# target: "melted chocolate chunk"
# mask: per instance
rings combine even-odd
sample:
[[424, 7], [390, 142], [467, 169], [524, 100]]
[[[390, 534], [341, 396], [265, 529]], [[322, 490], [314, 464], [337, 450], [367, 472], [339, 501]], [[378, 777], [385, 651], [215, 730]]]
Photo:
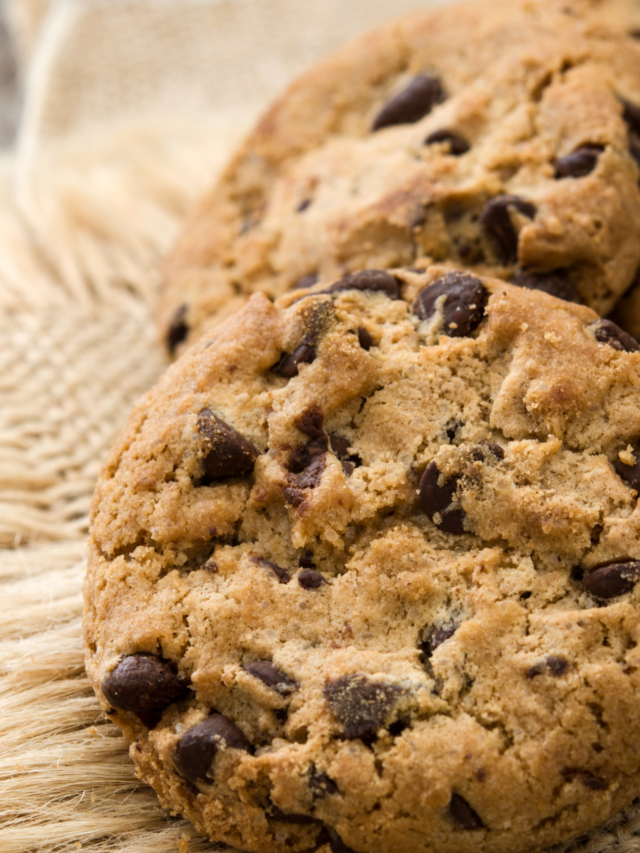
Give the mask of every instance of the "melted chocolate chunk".
[[315, 346], [311, 344], [303, 343], [291, 354], [284, 353], [276, 364], [271, 368], [273, 372], [285, 378], [289, 379], [298, 375], [299, 371], [299, 365], [305, 363], [310, 363], [314, 361], [316, 357], [316, 350]]
[[324, 427], [323, 414], [317, 403], [310, 407], [301, 415], [294, 420], [294, 424], [299, 431], [313, 439], [319, 438], [324, 435]]
[[450, 819], [460, 828], [466, 830], [474, 830], [483, 829], [484, 825], [479, 816], [466, 800], [457, 793], [453, 793], [448, 808], [448, 812]]
[[321, 455], [317, 456], [311, 460], [310, 464], [306, 467], [304, 471], [296, 476], [296, 484], [299, 489], [312, 489], [317, 487], [320, 483], [326, 462], [326, 452], [322, 452]]
[[[440, 473], [435, 461], [430, 462], [422, 476], [419, 487], [419, 499], [421, 507], [428, 517], [444, 531], [453, 534], [462, 534], [466, 532], [463, 523], [466, 514], [462, 509], [451, 506], [456, 491], [457, 481], [455, 477], [446, 481], [442, 486], [438, 485]], [[440, 514], [440, 522], [433, 521], [436, 514]]]
[[255, 661], [245, 665], [245, 670], [251, 675], [257, 678], [283, 696], [292, 693], [298, 688], [298, 684], [290, 679], [269, 661]]
[[300, 489], [293, 487], [283, 487], [283, 495], [287, 503], [294, 507], [299, 507], [305, 502], [305, 494]]
[[360, 345], [363, 350], [369, 351], [374, 344], [373, 338], [366, 328], [360, 326], [357, 331], [358, 340]]
[[601, 320], [596, 323], [595, 337], [598, 342], [607, 344], [617, 351], [631, 352], [640, 351], [640, 344], [630, 335], [610, 320]]
[[184, 341], [188, 335], [189, 331], [189, 327], [186, 321], [187, 305], [183, 304], [177, 308], [169, 325], [166, 336], [166, 346], [171, 356], [173, 356], [178, 345]]
[[618, 475], [640, 494], [640, 450], [634, 448], [633, 455], [636, 464], [630, 466], [618, 459], [615, 465], [615, 469]]
[[452, 272], [439, 277], [430, 285], [421, 290], [414, 303], [413, 312], [424, 321], [434, 315], [437, 309], [436, 302], [443, 296], [442, 305], [443, 320], [442, 333], [452, 337], [467, 336], [478, 327], [483, 318], [484, 310], [488, 295], [483, 283], [474, 276], [459, 272]]
[[372, 132], [389, 126], [416, 122], [431, 112], [433, 107], [445, 100], [445, 95], [440, 79], [432, 74], [422, 74], [413, 78], [409, 84], [392, 98], [380, 111], [373, 122]]
[[325, 773], [318, 771], [314, 764], [312, 765], [309, 776], [309, 785], [314, 800], [319, 799], [339, 793], [339, 789], [336, 783]]
[[383, 293], [391, 299], [396, 300], [400, 298], [400, 289], [398, 280], [386, 271], [373, 269], [369, 269], [349, 274], [325, 289], [318, 292], [325, 294], [351, 290], [379, 292]]
[[109, 704], [117, 709], [132, 712], [137, 715], [148, 728], [153, 728], [159, 721], [163, 710], [167, 707], [185, 696], [189, 688], [187, 682], [179, 676], [173, 663], [157, 656], [148, 654], [135, 654], [124, 657], [102, 683], [102, 691]]
[[516, 211], [531, 219], [535, 217], [537, 210], [533, 204], [517, 196], [511, 195], [498, 195], [486, 203], [480, 214], [480, 227], [485, 236], [494, 247], [500, 261], [505, 264], [514, 263], [517, 259], [518, 236], [511, 219], [511, 211]]
[[430, 658], [435, 650], [453, 635], [460, 626], [456, 623], [449, 623], [433, 629], [430, 633], [427, 640], [422, 643], [420, 647], [425, 657]]
[[218, 480], [251, 475], [259, 452], [253, 444], [227, 423], [206, 408], [199, 413], [197, 422], [198, 430], [204, 441], [206, 452], [204, 459], [205, 475], [200, 484], [207, 485]]
[[582, 304], [582, 299], [567, 277], [567, 271], [561, 269], [543, 273], [534, 273], [526, 271], [522, 271], [510, 279], [511, 283], [520, 287], [539, 290], [557, 298], [573, 303]]
[[328, 584], [325, 578], [319, 571], [309, 568], [303, 568], [298, 574], [298, 583], [306, 590], [317, 589], [324, 584]]
[[324, 690], [324, 696], [334, 717], [342, 727], [342, 736], [348, 739], [360, 738], [365, 739], [375, 738], [377, 732], [386, 722], [395, 703], [404, 690], [396, 686], [370, 681], [364, 675], [354, 674], [327, 681]]
[[251, 561], [255, 564], [271, 570], [281, 584], [285, 584], [289, 582], [290, 578], [289, 574], [287, 570], [268, 560], [260, 556], [251, 556]]
[[525, 675], [530, 679], [545, 672], [546, 669], [554, 676], [559, 677], [565, 674], [569, 667], [568, 662], [563, 658], [555, 656], [547, 656], [543, 662], [540, 662], [529, 668]]
[[447, 130], [440, 130], [432, 133], [425, 139], [425, 144], [430, 145], [430, 144], [448, 142], [449, 144], [449, 153], [454, 156], [459, 156], [469, 151], [470, 146], [466, 139], [459, 135]]
[[193, 784], [210, 779], [209, 774], [213, 761], [218, 750], [227, 748], [240, 749], [246, 751], [250, 749], [250, 744], [240, 729], [231, 722], [225, 715], [214, 713], [187, 731], [179, 740], [174, 755], [174, 764], [179, 774]]
[[596, 598], [605, 599], [610, 599], [631, 591], [636, 583], [640, 578], [640, 561], [628, 560], [629, 561], [614, 562], [598, 568], [584, 577], [584, 585], [588, 592]]
[[557, 159], [555, 163], [555, 178], [559, 179], [572, 177], [577, 178], [583, 177], [591, 173], [596, 166], [600, 153], [604, 150], [604, 146], [598, 145], [586, 145], [578, 148], [569, 154]]
[[349, 476], [357, 466], [358, 467], [361, 463], [360, 457], [356, 455], [349, 455], [350, 440], [345, 437], [337, 433], [330, 433], [331, 448], [337, 457], [341, 462], [346, 475]]

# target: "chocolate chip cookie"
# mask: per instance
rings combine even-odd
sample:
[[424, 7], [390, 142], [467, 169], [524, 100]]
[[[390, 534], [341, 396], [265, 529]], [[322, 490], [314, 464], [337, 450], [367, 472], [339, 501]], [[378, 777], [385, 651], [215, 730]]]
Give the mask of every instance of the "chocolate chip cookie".
[[264, 117], [210, 194], [198, 207], [167, 263], [158, 317], [169, 351], [174, 352], [198, 337], [210, 317], [221, 319], [239, 308], [251, 293], [260, 291], [275, 299], [287, 290], [361, 269], [410, 265], [418, 260], [455, 261], [475, 270], [587, 304], [604, 317], [628, 288], [640, 266], [640, 119], [640, 42], [637, 37], [638, 3], [552, 0], [494, 0], [420, 12], [368, 34], [301, 77]]
[[640, 791], [640, 347], [629, 335], [585, 306], [447, 265], [363, 271], [286, 294], [276, 304], [256, 293], [236, 316], [191, 347], [137, 406], [102, 470], [93, 505], [85, 626], [87, 672], [106, 712], [126, 732], [139, 776], [153, 785], [167, 809], [187, 815], [209, 837], [255, 853], [354, 851], [358, 853], [509, 851], [543, 848], [606, 821]]

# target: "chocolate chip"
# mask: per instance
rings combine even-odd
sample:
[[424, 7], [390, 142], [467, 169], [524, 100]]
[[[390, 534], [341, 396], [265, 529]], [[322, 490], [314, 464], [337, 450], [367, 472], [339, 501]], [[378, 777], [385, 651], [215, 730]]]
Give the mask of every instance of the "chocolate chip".
[[305, 500], [304, 492], [294, 487], [283, 487], [283, 495], [287, 503], [294, 507], [300, 507]]
[[339, 459], [348, 458], [349, 454], [350, 440], [343, 436], [337, 433], [330, 433], [330, 441], [332, 450]]
[[300, 446], [294, 449], [289, 456], [288, 463], [288, 470], [295, 474], [300, 474], [306, 469], [320, 456], [325, 454], [328, 449], [328, 445], [327, 441], [324, 437], [309, 441], [305, 446]]
[[640, 561], [629, 560], [622, 562], [614, 562], [598, 568], [593, 571], [584, 578], [584, 585], [588, 592], [596, 598], [609, 599], [631, 591], [636, 583], [640, 578]]
[[570, 178], [579, 178], [590, 174], [596, 166], [600, 153], [604, 150], [604, 146], [598, 145], [586, 145], [578, 148], [571, 153], [555, 160], [555, 179]]
[[255, 661], [245, 665], [245, 670], [251, 675], [257, 678], [269, 687], [273, 689], [281, 695], [287, 695], [293, 692], [298, 688], [298, 684], [290, 679], [269, 661]]
[[248, 476], [253, 472], [255, 461], [259, 454], [258, 450], [253, 444], [227, 423], [206, 408], [199, 413], [197, 423], [198, 430], [204, 440], [206, 454], [204, 458], [205, 476], [201, 484], [205, 485], [217, 480], [239, 477]]
[[619, 459], [616, 463], [615, 468], [618, 475], [640, 494], [640, 450], [635, 449], [632, 454], [635, 460], [635, 465], [627, 465]]
[[302, 201], [299, 204], [296, 209], [297, 212], [300, 213], [304, 212], [307, 208], [311, 205], [312, 201], [310, 198], [307, 198]]
[[610, 320], [601, 320], [597, 322], [595, 330], [595, 337], [598, 342], [607, 344], [618, 351], [631, 352], [640, 351], [640, 344], [630, 335]]
[[177, 308], [169, 325], [166, 336], [166, 343], [169, 353], [173, 356], [178, 345], [185, 340], [189, 332], [189, 328], [186, 322], [186, 318], [187, 308], [186, 304], [182, 304]]
[[466, 139], [459, 135], [447, 130], [440, 130], [432, 133], [425, 139], [425, 144], [430, 145], [430, 144], [448, 142], [449, 144], [449, 153], [454, 156], [459, 156], [469, 151], [470, 146]]
[[[450, 508], [456, 491], [457, 481], [455, 477], [446, 481], [442, 486], [438, 485], [440, 473], [435, 461], [431, 461], [425, 470], [419, 483], [419, 499], [422, 509], [430, 519], [446, 532], [454, 534], [462, 534], [466, 532], [463, 523], [465, 512], [459, 508]], [[434, 522], [435, 514], [440, 514], [440, 523]]]
[[117, 709], [136, 713], [147, 727], [153, 728], [159, 721], [162, 711], [171, 704], [184, 697], [188, 690], [188, 683], [179, 676], [173, 663], [158, 656], [147, 654], [126, 655], [102, 683], [102, 691], [110, 705]]
[[310, 463], [301, 474], [296, 476], [296, 485], [302, 489], [312, 489], [317, 487], [320, 483], [326, 462], [326, 453], [322, 452], [320, 455], [312, 459]]
[[251, 561], [255, 564], [271, 570], [281, 584], [285, 584], [289, 582], [290, 578], [288, 571], [263, 557], [257, 555], [255, 556], [251, 557]]
[[432, 74], [422, 74], [417, 76], [402, 90], [393, 97], [380, 111], [373, 122], [372, 132], [388, 126], [416, 122], [431, 112], [433, 107], [445, 100], [445, 94], [440, 80]]
[[306, 590], [317, 589], [324, 584], [328, 584], [322, 573], [310, 568], [304, 568], [298, 574], [298, 583]]
[[272, 371], [285, 378], [289, 379], [298, 375], [298, 369], [300, 364], [313, 362], [316, 357], [316, 348], [311, 344], [301, 344], [293, 353], [289, 354], [284, 353], [276, 364], [272, 367]]
[[416, 315], [424, 320], [433, 316], [437, 309], [436, 302], [443, 296], [442, 305], [443, 321], [442, 332], [453, 337], [467, 336], [478, 327], [483, 318], [484, 310], [488, 295], [483, 283], [472, 275], [459, 272], [452, 272], [439, 277], [430, 285], [421, 290], [414, 303], [413, 310]]
[[361, 347], [366, 351], [370, 350], [374, 343], [373, 338], [366, 328], [360, 326], [357, 331], [358, 340]]
[[583, 300], [575, 288], [568, 279], [566, 270], [560, 269], [544, 273], [534, 273], [526, 271], [522, 271], [510, 279], [511, 283], [522, 288], [539, 290], [557, 298], [573, 303], [582, 304]]
[[327, 681], [324, 688], [324, 696], [334, 717], [342, 727], [342, 736], [348, 739], [358, 738], [367, 739], [374, 738], [377, 732], [385, 723], [393, 706], [404, 690], [394, 685], [370, 681], [364, 675], [354, 674]]
[[457, 623], [449, 623], [433, 629], [429, 635], [427, 640], [422, 643], [420, 647], [425, 657], [430, 658], [434, 651], [455, 633], [459, 626]]
[[294, 424], [299, 431], [311, 438], [314, 439], [324, 435], [324, 426], [323, 413], [316, 403], [303, 412], [301, 415], [294, 419]]
[[634, 134], [631, 133], [629, 141], [629, 152], [632, 157], [640, 167], [640, 138]]
[[298, 562], [299, 567], [304, 568], [316, 568], [316, 564], [313, 557], [313, 552], [309, 550], [305, 550], [300, 556]]
[[292, 289], [304, 289], [309, 288], [316, 284], [318, 280], [318, 274], [312, 273], [301, 277], [295, 284]]
[[174, 763], [179, 774], [193, 784], [208, 779], [212, 763], [218, 750], [228, 748], [250, 750], [250, 744], [240, 729], [236, 726], [225, 716], [219, 713], [215, 713], [191, 728], [182, 736], [178, 742], [174, 756]]
[[535, 217], [537, 210], [533, 204], [517, 196], [504, 194], [496, 196], [485, 204], [480, 215], [480, 227], [485, 236], [493, 245], [500, 261], [507, 264], [517, 261], [518, 236], [511, 219], [511, 211], [516, 211], [531, 219]]
[[623, 119], [630, 129], [635, 133], [640, 135], [640, 107], [625, 99], [621, 98], [620, 100], [623, 107]]
[[370, 269], [349, 274], [325, 289], [319, 292], [325, 294], [351, 290], [380, 292], [385, 294], [391, 299], [396, 300], [400, 298], [399, 282], [394, 276], [383, 270]]
[[575, 777], [584, 786], [592, 790], [605, 790], [609, 787], [604, 780], [596, 776], [589, 771], [569, 767], [565, 767], [560, 771], [563, 777], [571, 782]]
[[499, 460], [504, 460], [504, 451], [501, 446], [490, 442], [486, 442], [472, 449], [471, 454], [471, 458], [475, 461], [484, 462], [489, 454]]
[[547, 656], [544, 661], [539, 662], [526, 671], [527, 678], [531, 679], [543, 673], [547, 670], [554, 676], [559, 677], [565, 674], [569, 666], [568, 662], [563, 658], [552, 656]]
[[319, 799], [339, 793], [339, 789], [336, 783], [325, 773], [319, 771], [312, 764], [309, 777], [309, 785], [314, 800]]
[[453, 793], [448, 808], [448, 814], [452, 821], [460, 828], [466, 830], [474, 830], [483, 829], [484, 825], [479, 816], [466, 800], [457, 793]]
[[569, 666], [568, 662], [563, 658], [552, 656], [546, 656], [546, 665], [550, 672], [555, 676], [559, 677], [565, 673]]

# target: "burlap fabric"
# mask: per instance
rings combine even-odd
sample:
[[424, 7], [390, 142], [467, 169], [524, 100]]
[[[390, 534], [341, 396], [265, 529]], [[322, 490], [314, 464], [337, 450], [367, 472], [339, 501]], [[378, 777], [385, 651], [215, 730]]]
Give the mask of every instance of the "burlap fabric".
[[[175, 234], [190, 202], [210, 181], [234, 141], [268, 99], [298, 70], [360, 29], [416, 4], [411, 0], [324, 0], [309, 4], [296, 0], [98, 2], [14, 0], [8, 9], [22, 62], [27, 103], [16, 153], [0, 160], [0, 625], [0, 853], [60, 853], [78, 850], [142, 853], [184, 853], [218, 849], [185, 823], [162, 812], [152, 791], [136, 782], [121, 733], [103, 718], [83, 671], [80, 635], [85, 538], [90, 497], [101, 460], [136, 398], [153, 383], [165, 365], [150, 317], [160, 256]], [[640, 808], [638, 804], [606, 827], [560, 849], [592, 853], [640, 851]]]

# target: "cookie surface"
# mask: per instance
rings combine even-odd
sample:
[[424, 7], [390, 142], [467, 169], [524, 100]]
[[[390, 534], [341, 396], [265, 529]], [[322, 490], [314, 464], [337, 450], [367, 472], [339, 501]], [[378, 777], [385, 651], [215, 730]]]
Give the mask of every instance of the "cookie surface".
[[88, 674], [105, 708], [132, 741], [131, 754], [140, 776], [154, 786], [165, 806], [186, 816], [212, 838], [258, 853], [313, 850], [370, 853], [539, 849], [598, 825], [635, 797], [640, 786], [640, 510], [640, 353], [633, 339], [583, 306], [452, 268], [434, 266], [424, 270], [366, 271], [284, 296], [276, 305], [257, 293], [234, 319], [188, 350], [139, 404], [104, 466], [94, 501], [85, 626]]
[[409, 266], [418, 259], [449, 260], [585, 303], [604, 316], [630, 285], [640, 265], [640, 198], [637, 163], [640, 155], [640, 42], [637, 38], [638, 3], [546, 0], [490, 0], [419, 13], [365, 35], [301, 77], [264, 117], [209, 195], [200, 204], [167, 262], [158, 319], [171, 352], [199, 336], [208, 320], [232, 314], [255, 291], [276, 297], [293, 287], [367, 267]]

